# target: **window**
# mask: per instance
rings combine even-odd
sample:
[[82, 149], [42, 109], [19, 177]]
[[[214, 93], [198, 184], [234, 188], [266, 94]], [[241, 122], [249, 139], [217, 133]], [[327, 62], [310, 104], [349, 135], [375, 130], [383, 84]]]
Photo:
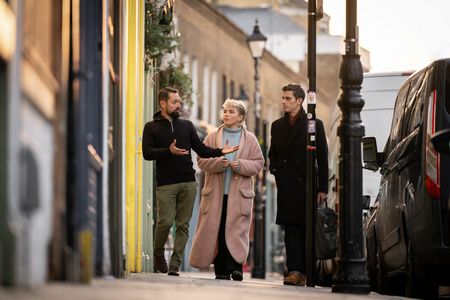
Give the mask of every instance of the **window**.
[[235, 97], [235, 85], [234, 81], [231, 81], [230, 84], [230, 96], [233, 100]]
[[399, 92], [397, 96], [396, 102], [393, 115], [391, 128], [390, 135], [388, 141], [386, 145], [386, 154], [390, 153], [390, 152], [396, 145], [400, 141], [402, 117], [404, 113], [404, 106], [406, 98], [408, 94], [410, 83], [406, 83], [408, 84], [403, 85]]
[[427, 79], [426, 72], [422, 72], [412, 81], [409, 93], [405, 104], [405, 108], [403, 126], [403, 132], [402, 137], [406, 136], [416, 128], [416, 126], [420, 124], [422, 120], [422, 112], [423, 104], [427, 96], [425, 93], [425, 88]]
[[225, 102], [225, 99], [226, 101], [228, 95], [227, 90], [227, 79], [226, 75], [222, 75], [222, 101]]

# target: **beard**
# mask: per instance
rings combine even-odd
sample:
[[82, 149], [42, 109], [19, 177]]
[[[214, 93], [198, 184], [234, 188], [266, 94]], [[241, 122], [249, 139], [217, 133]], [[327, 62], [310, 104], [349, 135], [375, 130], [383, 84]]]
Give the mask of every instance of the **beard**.
[[172, 119], [176, 119], [179, 118], [180, 114], [180, 110], [174, 110], [174, 111], [169, 114], [169, 115]]

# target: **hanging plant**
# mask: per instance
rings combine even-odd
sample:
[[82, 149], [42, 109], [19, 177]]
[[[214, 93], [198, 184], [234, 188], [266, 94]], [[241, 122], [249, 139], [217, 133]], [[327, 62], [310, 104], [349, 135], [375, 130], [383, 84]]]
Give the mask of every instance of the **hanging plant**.
[[172, 7], [169, 8], [165, 5], [158, 9], [157, 4], [152, 1], [146, 1], [145, 6], [145, 66], [147, 71], [151, 64], [151, 60], [156, 60], [157, 65], [161, 64], [161, 59], [165, 54], [172, 53], [178, 46], [178, 38], [173, 34], [174, 30], [173, 21], [172, 23], [173, 14]]
[[158, 8], [156, 1], [151, 1], [147, 0], [145, 4], [146, 11], [145, 24], [145, 63], [146, 71], [153, 66], [160, 79], [159, 87], [171, 86], [178, 89], [185, 105], [192, 106], [192, 81], [189, 75], [183, 72], [183, 65], [176, 65], [172, 62], [169, 63], [168, 67], [163, 70], [159, 70], [163, 56], [171, 53], [175, 51], [179, 48], [179, 42], [178, 37], [174, 34], [173, 17], [173, 1], [169, 0], [162, 6]]
[[167, 69], [160, 71], [160, 83], [161, 87], [169, 86], [175, 88], [179, 90], [180, 97], [181, 97], [185, 105], [192, 106], [192, 101], [191, 97], [193, 92], [192, 87], [192, 80], [188, 74], [184, 73], [184, 66], [181, 64], [176, 66], [172, 63], [170, 63]]

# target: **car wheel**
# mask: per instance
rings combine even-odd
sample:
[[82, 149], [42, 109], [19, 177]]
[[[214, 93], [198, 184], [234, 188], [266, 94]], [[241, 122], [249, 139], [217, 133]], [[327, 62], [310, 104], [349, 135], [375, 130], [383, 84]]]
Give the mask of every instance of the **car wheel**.
[[412, 247], [411, 242], [408, 241], [407, 246], [407, 254], [406, 277], [406, 286], [405, 284], [406, 292], [406, 297], [419, 298], [434, 299], [438, 299], [439, 290], [439, 286], [430, 282], [423, 280], [418, 280], [416, 273], [416, 262], [414, 259], [414, 253]]
[[377, 267], [376, 248], [372, 245], [374, 245], [374, 241], [372, 240], [366, 239], [367, 264], [367, 268], [370, 281], [371, 290], [376, 291], [378, 291], [377, 279], [378, 277]]

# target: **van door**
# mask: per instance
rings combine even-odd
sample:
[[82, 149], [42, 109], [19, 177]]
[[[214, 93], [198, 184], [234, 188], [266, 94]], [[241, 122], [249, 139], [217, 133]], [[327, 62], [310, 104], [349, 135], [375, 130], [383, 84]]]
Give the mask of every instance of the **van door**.
[[396, 100], [404, 107], [399, 109], [402, 113], [399, 120], [396, 120], [396, 132], [397, 142], [388, 159], [388, 167], [386, 173], [389, 182], [388, 191], [389, 202], [386, 213], [390, 219], [385, 222], [387, 235], [383, 243], [383, 250], [387, 252], [385, 255], [385, 259], [390, 261], [389, 265], [394, 269], [404, 266], [407, 262], [406, 228], [404, 228], [405, 203], [405, 195], [409, 195], [410, 185], [416, 186], [418, 182], [411, 182], [411, 178], [418, 178], [418, 174], [412, 176], [411, 172], [418, 172], [420, 153], [420, 148], [418, 142], [421, 132], [420, 128], [421, 120], [420, 108], [423, 101], [422, 96], [426, 72], [422, 72], [421, 74], [417, 74], [411, 81], [409, 90], [407, 94], [398, 94], [404, 98]]
[[384, 171], [380, 192], [380, 198], [379, 211], [376, 218], [380, 220], [377, 224], [377, 230], [379, 237], [380, 249], [383, 254], [384, 261], [386, 267], [386, 271], [394, 270], [403, 264], [395, 250], [395, 246], [400, 243], [402, 233], [398, 225], [398, 220], [401, 219], [401, 211], [399, 207], [401, 200], [398, 196], [398, 179], [400, 167], [398, 161], [401, 149], [399, 144], [402, 137], [402, 125], [405, 107], [405, 103], [409, 93], [410, 84], [405, 84], [399, 92], [397, 98], [393, 116], [390, 135], [385, 148], [385, 154], [387, 158], [386, 163], [381, 167]]

